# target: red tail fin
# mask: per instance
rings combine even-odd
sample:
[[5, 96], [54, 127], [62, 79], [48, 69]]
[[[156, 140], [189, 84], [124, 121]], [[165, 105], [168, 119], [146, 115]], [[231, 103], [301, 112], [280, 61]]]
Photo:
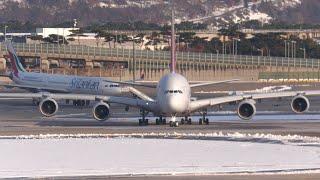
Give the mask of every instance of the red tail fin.
[[25, 70], [22, 65], [12, 45], [10, 42], [7, 42], [7, 47], [8, 55], [11, 65], [13, 73], [14, 76], [19, 77], [19, 72], [25, 72]]
[[172, 11], [171, 28], [171, 54], [170, 71], [172, 73], [174, 73], [176, 68], [176, 48], [175, 39], [176, 41], [175, 36], [175, 23], [174, 8], [174, 4], [172, 0]]

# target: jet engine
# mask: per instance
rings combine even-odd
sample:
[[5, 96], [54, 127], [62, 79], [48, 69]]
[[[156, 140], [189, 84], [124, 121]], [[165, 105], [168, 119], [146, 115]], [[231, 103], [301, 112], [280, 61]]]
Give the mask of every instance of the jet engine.
[[255, 107], [256, 102], [253, 100], [245, 100], [241, 102], [240, 103], [238, 107], [238, 111], [237, 109], [238, 115], [239, 117], [244, 120], [250, 120], [256, 113], [256, 105]]
[[101, 102], [97, 103], [93, 108], [93, 115], [96, 120], [100, 121], [104, 121], [108, 119], [110, 114], [110, 107], [107, 103]]
[[45, 116], [50, 117], [56, 114], [58, 110], [58, 106], [57, 102], [53, 99], [49, 98], [45, 98], [47, 99], [42, 100], [39, 105], [39, 109], [41, 113]]
[[308, 111], [309, 107], [310, 107], [310, 103], [308, 99], [307, 97], [306, 99], [306, 97], [302, 95], [297, 95], [299, 96], [295, 96], [292, 100], [291, 105], [292, 110], [296, 113], [303, 113], [307, 111]]

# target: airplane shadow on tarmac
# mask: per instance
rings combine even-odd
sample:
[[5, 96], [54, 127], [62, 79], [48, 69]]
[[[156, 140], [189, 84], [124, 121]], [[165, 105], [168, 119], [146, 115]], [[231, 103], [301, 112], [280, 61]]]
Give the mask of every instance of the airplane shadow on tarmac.
[[[61, 119], [47, 118], [43, 118], [36, 121], [36, 125], [40, 126], [44, 126], [77, 127], [139, 127], [144, 128], [148, 127], [157, 128], [167, 128], [176, 129], [168, 126], [170, 125], [156, 125], [152, 120], [148, 126], [139, 126], [137, 121], [133, 121], [127, 122], [112, 120], [111, 121], [99, 122], [93, 119], [81, 119], [80, 117], [78, 121], [73, 118], [69, 119], [67, 118]], [[208, 125], [199, 125], [195, 122], [191, 125], [180, 125], [177, 129], [197, 129], [202, 130], [200, 129], [221, 130], [237, 130], [235, 129], [244, 130], [253, 130], [268, 129], [272, 130], [277, 129], [284, 129], [281, 123], [265, 123], [245, 122], [247, 123], [239, 122], [213, 122]]]

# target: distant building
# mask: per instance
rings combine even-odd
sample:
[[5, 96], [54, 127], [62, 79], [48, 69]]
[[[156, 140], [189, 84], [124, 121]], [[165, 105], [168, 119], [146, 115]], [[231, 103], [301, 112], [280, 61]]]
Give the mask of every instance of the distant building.
[[[6, 39], [12, 41], [10, 42], [21, 43], [25, 43], [27, 42], [27, 38], [33, 35], [31, 34], [33, 33], [7, 33], [6, 35]], [[0, 42], [4, 42], [5, 40], [4, 34], [2, 33], [0, 33]]]
[[71, 35], [72, 33], [73, 35], [72, 30], [79, 30], [79, 28], [36, 28], [36, 33], [37, 35], [41, 35], [44, 38], [49, 37], [50, 34], [54, 34], [66, 37]]

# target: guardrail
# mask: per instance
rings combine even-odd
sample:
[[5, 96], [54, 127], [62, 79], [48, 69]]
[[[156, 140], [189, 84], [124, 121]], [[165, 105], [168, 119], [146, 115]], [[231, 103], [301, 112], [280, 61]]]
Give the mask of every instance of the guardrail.
[[[177, 52], [177, 60], [178, 64], [191, 66], [198, 65], [208, 65], [212, 64], [227, 65], [252, 66], [265, 66], [288, 67], [309, 68], [320, 69], [320, 59], [287, 58], [281, 57], [254, 56], [236, 55], [203, 53], [185, 52]], [[94, 47], [82, 45], [68, 45], [46, 44], [34, 44], [14, 43], [13, 46], [19, 54], [27, 53], [27, 54], [41, 57], [43, 56], [48, 57], [53, 56], [66, 57], [75, 56], [80, 59], [103, 60], [107, 61], [111, 57], [119, 60], [120, 61], [131, 61], [132, 59], [133, 53], [131, 49], [108, 48], [100, 47]], [[135, 56], [136, 60], [148, 62], [157, 61], [164, 61], [168, 62], [170, 59], [170, 52], [168, 51], [135, 50]], [[6, 47], [0, 42], [0, 49], [4, 54], [6, 51]]]

